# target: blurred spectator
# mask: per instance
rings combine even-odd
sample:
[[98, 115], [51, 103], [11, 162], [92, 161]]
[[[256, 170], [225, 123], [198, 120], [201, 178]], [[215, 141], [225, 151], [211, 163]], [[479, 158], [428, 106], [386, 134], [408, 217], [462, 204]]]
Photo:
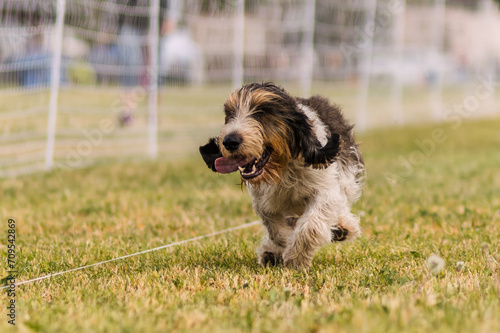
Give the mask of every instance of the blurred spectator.
[[27, 31], [18, 23], [17, 19], [13, 18], [9, 18], [6, 22], [0, 22], [3, 25], [0, 25], [0, 61], [11, 59], [25, 50], [27, 44], [28, 36]]
[[198, 84], [202, 82], [203, 66], [203, 60], [202, 53], [200, 49], [191, 38], [187, 29], [177, 29], [169, 33], [161, 39], [160, 45], [159, 66], [160, 77], [162, 82], [182, 84]]
[[180, 28], [179, 25], [182, 7], [182, 2], [179, 0], [169, 0], [162, 12], [161, 35], [159, 55], [159, 67], [160, 83], [189, 84], [197, 84], [201, 83], [203, 74], [203, 59], [201, 50], [196, 44], [191, 37], [188, 29], [184, 27]]
[[[135, 101], [132, 87], [137, 86], [141, 84], [141, 78], [146, 76], [145, 55], [146, 51], [144, 44], [146, 37], [145, 32], [149, 26], [149, 17], [145, 16], [130, 15], [129, 13], [122, 13], [119, 17], [118, 25], [119, 29], [116, 45], [118, 52], [118, 64], [121, 66], [120, 73], [126, 73], [120, 76], [120, 82], [126, 89], [124, 97], [123, 109], [118, 113], [118, 121], [121, 126], [131, 126], [134, 121], [134, 114], [137, 107], [137, 101]], [[138, 0], [127, 0], [126, 3], [128, 7], [134, 7], [138, 5]]]
[[22, 55], [15, 56], [7, 61], [10, 63], [14, 63], [18, 69], [20, 84], [25, 87], [45, 86], [50, 84], [51, 72], [51, 60], [52, 60], [50, 52], [44, 45], [43, 40], [43, 34], [40, 32], [35, 32], [28, 40], [26, 50]]
[[92, 65], [96, 73], [97, 83], [103, 84], [115, 82], [112, 73], [115, 72], [114, 67], [120, 63], [120, 52], [116, 44], [112, 42], [110, 35], [105, 33], [100, 33], [97, 38], [96, 41], [92, 47], [87, 61]]
[[144, 59], [142, 47], [143, 43], [143, 39], [138, 28], [128, 23], [125, 23], [121, 26], [117, 40], [117, 46], [119, 57], [119, 64], [124, 67], [122, 70], [125, 74], [121, 76], [121, 84], [125, 86], [136, 86], [140, 84], [140, 78], [142, 74], [142, 66], [144, 66]]

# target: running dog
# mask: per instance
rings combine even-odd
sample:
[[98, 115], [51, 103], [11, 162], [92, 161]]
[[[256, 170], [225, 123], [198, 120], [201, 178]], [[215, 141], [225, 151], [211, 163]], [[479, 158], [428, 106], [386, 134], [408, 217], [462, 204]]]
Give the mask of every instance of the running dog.
[[222, 174], [238, 171], [252, 198], [254, 210], [267, 230], [261, 244], [257, 251], [259, 263], [264, 266], [282, 265], [296, 269], [306, 269], [310, 267], [315, 253], [319, 248], [332, 242], [352, 239], [360, 234], [359, 217], [351, 213], [351, 205], [360, 198], [365, 168], [361, 153], [355, 140], [351, 125], [347, 123], [338, 107], [322, 97], [316, 96], [306, 99], [291, 96], [283, 89], [271, 83], [251, 83], [231, 93], [224, 105], [225, 123], [218, 137], [211, 138], [207, 144], [200, 147], [201, 156], [209, 168]]

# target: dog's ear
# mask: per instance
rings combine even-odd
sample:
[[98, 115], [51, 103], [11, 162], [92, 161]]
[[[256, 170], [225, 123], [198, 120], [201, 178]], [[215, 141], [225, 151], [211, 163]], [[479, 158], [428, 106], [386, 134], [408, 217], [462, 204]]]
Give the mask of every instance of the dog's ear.
[[293, 134], [293, 138], [289, 144], [293, 159], [301, 156], [304, 161], [305, 166], [312, 166], [313, 168], [320, 169], [328, 167], [332, 163], [334, 162], [341, 149], [340, 135], [333, 132], [328, 138], [327, 142], [323, 147], [317, 138], [305, 114], [301, 112], [296, 112], [289, 115], [288, 119], [289, 127]]
[[213, 171], [216, 172], [215, 165], [215, 160], [220, 157], [222, 157], [222, 154], [217, 143], [217, 138], [211, 138], [207, 144], [203, 146], [200, 146], [199, 150], [202, 157], [207, 166]]
[[340, 138], [339, 134], [332, 133], [327, 142], [325, 146], [321, 147], [318, 141], [316, 140], [315, 144], [310, 144], [305, 146], [306, 148], [303, 154], [305, 164], [308, 166], [319, 169], [328, 167], [336, 158], [340, 151]]

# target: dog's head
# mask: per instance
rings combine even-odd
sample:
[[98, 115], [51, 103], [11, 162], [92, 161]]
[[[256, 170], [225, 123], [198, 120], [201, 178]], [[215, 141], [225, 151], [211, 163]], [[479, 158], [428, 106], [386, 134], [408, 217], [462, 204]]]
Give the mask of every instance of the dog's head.
[[242, 87], [231, 94], [224, 104], [225, 124], [220, 133], [219, 137], [210, 139], [209, 143], [199, 149], [206, 164], [214, 171], [222, 173], [228, 173], [240, 170], [241, 178], [246, 182], [252, 184], [278, 182], [283, 171], [293, 159], [301, 160], [304, 164], [319, 168], [327, 167], [335, 158], [339, 151], [339, 135], [332, 133], [326, 145], [322, 147], [313, 132], [312, 126], [305, 114], [299, 111], [295, 99], [286, 93], [282, 88], [270, 83], [258, 84], [254, 83]]

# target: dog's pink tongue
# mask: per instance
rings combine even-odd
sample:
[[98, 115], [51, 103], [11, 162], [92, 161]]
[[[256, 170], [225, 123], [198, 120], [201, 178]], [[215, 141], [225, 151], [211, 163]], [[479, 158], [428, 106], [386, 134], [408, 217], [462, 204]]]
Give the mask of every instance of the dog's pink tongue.
[[239, 166], [241, 165], [241, 166], [245, 165], [246, 160], [244, 159], [240, 160], [230, 159], [224, 157], [220, 157], [215, 160], [215, 167], [218, 172], [223, 174], [237, 171]]
[[221, 157], [216, 159], [215, 163], [215, 167], [218, 172], [223, 174], [228, 173], [234, 172], [238, 170], [238, 160], [234, 160], [223, 157]]

